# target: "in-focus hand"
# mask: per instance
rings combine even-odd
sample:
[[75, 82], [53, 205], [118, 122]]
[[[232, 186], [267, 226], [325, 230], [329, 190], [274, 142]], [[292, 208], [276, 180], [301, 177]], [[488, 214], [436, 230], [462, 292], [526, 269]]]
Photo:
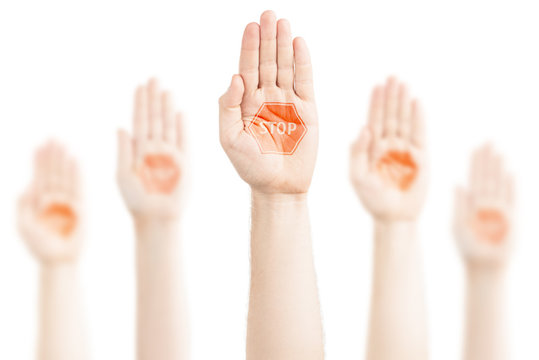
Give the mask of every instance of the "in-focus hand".
[[37, 150], [35, 157], [34, 177], [27, 191], [21, 196], [18, 206], [18, 226], [21, 234], [29, 248], [39, 261], [46, 263], [75, 261], [79, 253], [81, 242], [81, 223], [82, 219], [80, 185], [78, 169], [75, 160], [68, 155], [63, 147], [53, 141]]
[[133, 139], [126, 131], [120, 130], [118, 134], [118, 158], [117, 179], [124, 200], [129, 210], [137, 217], [177, 218], [179, 212], [180, 202], [180, 192], [185, 176], [185, 159], [183, 149], [181, 118], [180, 114], [175, 114], [170, 93], [166, 92], [161, 92], [156, 80], [150, 80], [147, 86], [141, 86], [136, 90], [133, 129]]
[[479, 149], [474, 153], [470, 169], [470, 179], [468, 189], [458, 187], [456, 193], [454, 223], [454, 230], [458, 245], [466, 261], [473, 264], [504, 265], [509, 255], [512, 243], [513, 225], [513, 178], [505, 171], [500, 154], [495, 154], [491, 146], [487, 145]]
[[350, 176], [353, 185], [364, 206], [376, 219], [387, 221], [416, 220], [424, 202], [427, 188], [427, 158], [425, 149], [423, 117], [418, 100], [410, 100], [408, 88], [393, 78], [389, 78], [385, 85], [375, 87], [372, 94], [368, 124], [363, 127], [359, 137], [351, 147], [350, 166]]
[[[318, 123], [314, 96], [310, 56], [304, 40], [298, 37], [292, 40], [289, 22], [282, 19], [277, 22], [274, 12], [266, 11], [261, 15], [260, 24], [254, 23], [247, 25], [244, 33], [240, 58], [240, 74], [233, 77], [229, 88], [220, 99], [220, 142], [242, 179], [248, 183], [254, 191], [265, 193], [287, 193], [291, 194], [306, 193], [309, 188], [315, 164], [318, 142]], [[261, 120], [251, 124], [264, 103], [274, 103], [261, 113]], [[305, 124], [307, 132], [303, 133], [303, 127], [294, 121], [295, 112]], [[258, 143], [254, 136], [259, 136]]]

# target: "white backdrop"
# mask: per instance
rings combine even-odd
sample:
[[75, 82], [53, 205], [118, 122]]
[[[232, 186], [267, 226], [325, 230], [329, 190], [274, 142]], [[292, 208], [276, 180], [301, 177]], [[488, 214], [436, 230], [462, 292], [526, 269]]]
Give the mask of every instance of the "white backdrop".
[[87, 3], [69, 1], [0, 1], [0, 349], [0, 359], [32, 359], [36, 327], [37, 267], [20, 240], [15, 227], [15, 199], [30, 179], [32, 153], [37, 146], [51, 136], [63, 141], [81, 162], [85, 181], [87, 237], [80, 268], [93, 359], [130, 359], [134, 353], [134, 242], [131, 222], [115, 185], [116, 128], [131, 126], [132, 98], [135, 86], [155, 74], [174, 94], [177, 104], [186, 114], [191, 163], [191, 187], [182, 228], [192, 314], [194, 359], [240, 359], [244, 357], [248, 280], [249, 193], [221, 149], [218, 140], [217, 100], [236, 70], [243, 27], [269, 7], [290, 20], [294, 34], [304, 36], [312, 52], [321, 132], [318, 160], [310, 196], [314, 249], [324, 324], [327, 359], [362, 359], [364, 355], [370, 288], [372, 236], [371, 223], [348, 182], [348, 147], [364, 120], [371, 87], [393, 73], [406, 81], [425, 104], [432, 173], [428, 199], [420, 221], [429, 309], [430, 345], [433, 359], [459, 359], [461, 349], [463, 310], [463, 270], [450, 233], [453, 187], [466, 179], [470, 151], [487, 140], [492, 140], [505, 155], [510, 169], [516, 174], [518, 190], [518, 246], [514, 254], [508, 287], [514, 359], [539, 358], [539, 286], [534, 279], [539, 272], [539, 230], [536, 219], [539, 208], [538, 135], [539, 65], [537, 9], [531, 1], [450, 1], [444, 5], [430, 1], [328, 1], [316, 4], [313, 0], [144, 2], [95, 0]]

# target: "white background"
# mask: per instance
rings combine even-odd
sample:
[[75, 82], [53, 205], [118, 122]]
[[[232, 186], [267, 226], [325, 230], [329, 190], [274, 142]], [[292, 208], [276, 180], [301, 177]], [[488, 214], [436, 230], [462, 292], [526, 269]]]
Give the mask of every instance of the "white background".
[[539, 359], [539, 285], [535, 280], [539, 272], [538, 185], [539, 59], [537, 10], [532, 1], [450, 1], [443, 5], [430, 1], [264, 1], [121, 2], [117, 1], [0, 1], [0, 359], [33, 359], [37, 312], [37, 267], [20, 240], [15, 227], [15, 201], [30, 177], [33, 150], [51, 136], [64, 142], [80, 161], [83, 170], [86, 201], [86, 245], [80, 267], [93, 359], [131, 359], [134, 353], [134, 243], [132, 225], [115, 185], [116, 129], [131, 125], [133, 89], [154, 74], [174, 93], [177, 105], [186, 113], [191, 164], [191, 187], [182, 227], [193, 328], [193, 359], [244, 359], [248, 282], [249, 188], [238, 178], [218, 142], [217, 100], [236, 71], [243, 27], [269, 8], [291, 21], [294, 34], [304, 36], [312, 52], [321, 130], [319, 156], [310, 195], [314, 250], [324, 324], [327, 359], [363, 359], [371, 281], [372, 222], [357, 200], [347, 178], [348, 147], [364, 120], [371, 87], [393, 73], [406, 81], [425, 105], [432, 173], [428, 199], [419, 225], [423, 245], [429, 312], [430, 346], [433, 359], [458, 359], [461, 352], [463, 309], [463, 270], [450, 233], [453, 187], [466, 179], [470, 151], [490, 139], [504, 153], [511, 170], [516, 174], [518, 187], [517, 242], [508, 287], [514, 359]]

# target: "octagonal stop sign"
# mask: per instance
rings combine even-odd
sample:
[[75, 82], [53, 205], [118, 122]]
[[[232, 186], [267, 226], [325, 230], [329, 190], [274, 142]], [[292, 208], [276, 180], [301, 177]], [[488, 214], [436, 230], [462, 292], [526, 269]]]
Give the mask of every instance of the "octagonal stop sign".
[[295, 105], [292, 103], [264, 102], [248, 126], [250, 132], [257, 142], [261, 152], [269, 154], [275, 154], [292, 155], [307, 132], [307, 127], [297, 112]]

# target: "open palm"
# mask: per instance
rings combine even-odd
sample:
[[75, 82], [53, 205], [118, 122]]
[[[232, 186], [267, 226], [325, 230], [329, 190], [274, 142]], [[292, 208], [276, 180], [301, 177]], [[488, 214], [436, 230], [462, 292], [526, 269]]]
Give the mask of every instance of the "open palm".
[[133, 128], [134, 134], [132, 139], [126, 131], [120, 131], [118, 137], [118, 161], [117, 178], [120, 189], [128, 209], [135, 215], [146, 217], [177, 217], [180, 204], [180, 190], [185, 178], [185, 167], [180, 114], [175, 114], [170, 93], [160, 91], [156, 79], [151, 79], [147, 86], [141, 86], [136, 90]]
[[372, 96], [368, 124], [364, 126], [359, 137], [352, 146], [350, 160], [350, 174], [352, 183], [357, 193], [364, 205], [376, 218], [390, 220], [414, 220], [420, 212], [425, 197], [427, 184], [427, 169], [426, 152], [424, 142], [423, 119], [417, 100], [410, 100], [408, 91], [405, 85], [399, 84], [395, 78], [389, 78], [385, 85], [375, 87]]
[[[314, 169], [318, 142], [318, 123], [313, 89], [310, 57], [305, 42], [300, 37], [292, 40], [289, 22], [281, 19], [277, 22], [274, 12], [268, 11], [261, 15], [260, 25], [253, 22], [246, 27], [243, 39], [240, 60], [240, 75], [235, 75], [228, 90], [220, 99], [220, 139], [223, 147], [239, 174], [253, 189], [269, 193], [303, 193], [308, 190]], [[292, 123], [286, 112], [272, 111], [267, 122], [252, 122], [264, 103], [275, 103], [282, 107], [290, 103], [304, 123], [306, 130], [301, 139], [291, 136], [291, 129], [298, 130], [297, 125]], [[256, 137], [255, 131], [267, 134], [266, 145], [272, 147], [274, 151], [264, 151]], [[287, 142], [295, 141], [297, 146], [291, 151], [282, 150]], [[278, 124], [283, 126], [278, 129]]]
[[75, 260], [79, 253], [81, 242], [81, 202], [79, 176], [76, 163], [58, 143], [51, 142], [38, 150], [35, 157], [35, 164], [34, 177], [29, 188], [19, 200], [18, 213], [18, 221], [19, 229], [30, 251], [42, 262], [71, 261]]
[[509, 256], [512, 243], [513, 226], [512, 222], [513, 208], [513, 177], [507, 173], [503, 166], [501, 157], [493, 152], [491, 147], [487, 145], [477, 150], [474, 154], [470, 169], [470, 181], [468, 189], [459, 187], [456, 192], [454, 223], [454, 230], [458, 245], [465, 259], [480, 263], [503, 264]]

